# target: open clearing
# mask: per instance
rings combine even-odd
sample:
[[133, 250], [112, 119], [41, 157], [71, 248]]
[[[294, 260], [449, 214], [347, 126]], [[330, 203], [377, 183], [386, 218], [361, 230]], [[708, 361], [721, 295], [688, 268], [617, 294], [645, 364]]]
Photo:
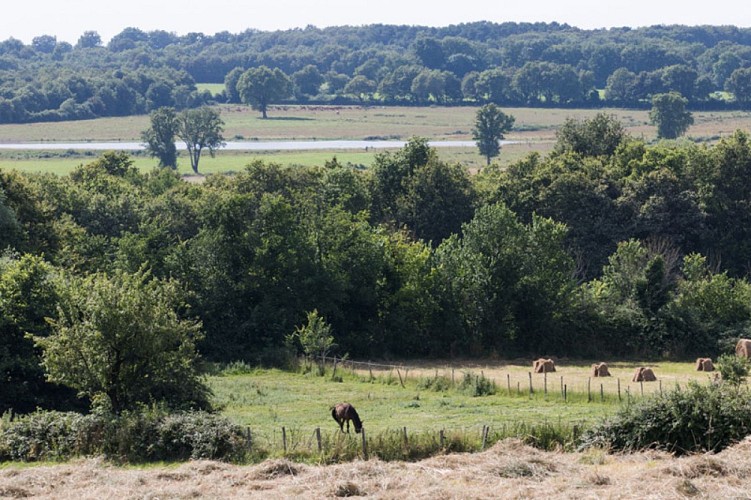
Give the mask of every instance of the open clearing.
[[130, 468], [116, 467], [95, 459], [82, 460], [63, 465], [15, 466], [0, 468], [0, 498], [100, 499], [111, 498], [330, 498], [352, 496], [397, 499], [410, 498], [439, 499], [446, 498], [602, 498], [653, 499], [694, 497], [701, 498], [748, 498], [748, 477], [751, 472], [751, 441], [746, 440], [720, 453], [677, 458], [656, 451], [625, 455], [609, 455], [599, 450], [576, 453], [543, 452], [526, 446], [515, 440], [506, 440], [481, 453], [443, 455], [413, 463], [372, 460], [325, 466], [299, 464], [283, 459], [275, 459], [251, 466], [239, 466], [216, 462], [198, 461], [177, 465]]
[[[247, 106], [221, 105], [222, 117], [225, 121], [225, 137], [229, 140], [347, 140], [382, 139], [406, 140], [414, 136], [425, 137], [431, 140], [471, 140], [471, 132], [477, 107], [287, 106], [273, 106], [266, 121]], [[548, 153], [554, 144], [556, 130], [567, 118], [586, 119], [600, 112], [612, 114], [622, 122], [631, 135], [650, 141], [655, 139], [655, 127], [649, 124], [647, 110], [605, 109], [502, 108], [516, 118], [515, 127], [506, 137], [519, 143], [505, 146], [498, 160], [504, 165], [517, 160], [532, 152]], [[24, 142], [139, 142], [141, 132], [150, 126], [148, 115], [127, 117], [63, 122], [0, 125], [0, 141], [7, 143]], [[201, 161], [201, 173], [236, 171], [258, 158], [286, 165], [320, 165], [335, 156], [342, 162], [369, 167], [376, 152], [358, 150], [342, 151], [239, 153], [219, 150], [215, 159], [205, 154]], [[50, 171], [60, 174], [68, 173], [73, 167], [91, 160], [91, 152], [75, 150], [64, 154], [47, 152], [7, 151], [0, 154], [0, 168], [14, 168], [27, 171]], [[701, 142], [712, 142], [729, 135], [738, 129], [751, 130], [751, 112], [730, 111], [726, 112], [694, 112], [695, 123], [686, 134], [689, 139]], [[482, 167], [485, 163], [475, 148], [441, 148], [438, 155], [445, 161], [460, 163], [471, 169]], [[138, 168], [149, 169], [157, 165], [155, 160], [142, 156], [137, 161]], [[184, 153], [179, 160], [180, 173], [188, 173], [189, 163]]]

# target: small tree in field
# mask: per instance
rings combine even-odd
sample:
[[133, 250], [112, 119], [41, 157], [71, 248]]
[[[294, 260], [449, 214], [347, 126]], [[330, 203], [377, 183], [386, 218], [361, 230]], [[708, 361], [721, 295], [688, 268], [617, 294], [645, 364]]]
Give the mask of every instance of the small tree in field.
[[652, 108], [649, 115], [652, 124], [656, 125], [658, 138], [670, 139], [674, 139], [684, 134], [694, 122], [693, 115], [685, 108], [689, 101], [676, 92], [669, 92], [671, 93], [657, 94], [652, 97]]
[[476, 141], [480, 154], [486, 157], [488, 166], [490, 165], [491, 159], [499, 155], [501, 147], [499, 141], [504, 138], [504, 134], [510, 130], [513, 126], [515, 118], [502, 112], [496, 105], [491, 103], [484, 106], [477, 111], [476, 116], [475, 126], [473, 130], [473, 137]]
[[174, 108], [168, 107], [161, 107], [154, 111], [150, 115], [150, 120], [151, 124], [150, 128], [143, 132], [141, 136], [146, 146], [146, 150], [151, 156], [159, 158], [159, 167], [167, 167], [173, 169], [177, 169], [177, 149], [175, 143], [175, 139], [178, 129], [178, 125], [177, 116]]
[[319, 375], [323, 375], [325, 370], [324, 363], [325, 358], [335, 345], [333, 336], [331, 334], [331, 327], [322, 316], [321, 317], [316, 309], [307, 314], [307, 324], [296, 328], [295, 332], [287, 337], [288, 343], [293, 343], [296, 338], [298, 340], [307, 359], [318, 359]]
[[215, 150], [226, 145], [222, 134], [224, 123], [218, 111], [207, 106], [199, 108], [186, 110], [180, 113], [177, 118], [177, 134], [186, 145], [194, 173], [198, 173], [198, 166], [203, 149], [208, 149], [210, 156], [214, 156]]

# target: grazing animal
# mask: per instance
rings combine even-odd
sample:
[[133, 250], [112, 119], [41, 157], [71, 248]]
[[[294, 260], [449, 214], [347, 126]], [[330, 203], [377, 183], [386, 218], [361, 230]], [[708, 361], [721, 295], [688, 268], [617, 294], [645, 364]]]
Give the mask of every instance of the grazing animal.
[[747, 339], [740, 339], [736, 345], [735, 351], [737, 356], [748, 358], [751, 358], [751, 340]]
[[344, 432], [344, 424], [346, 421], [347, 427], [347, 433], [349, 433], [349, 425], [350, 419], [353, 423], [356, 434], [362, 432], [362, 421], [354, 407], [348, 403], [340, 403], [335, 406], [331, 407], [331, 413], [334, 420], [339, 424], [341, 432]]

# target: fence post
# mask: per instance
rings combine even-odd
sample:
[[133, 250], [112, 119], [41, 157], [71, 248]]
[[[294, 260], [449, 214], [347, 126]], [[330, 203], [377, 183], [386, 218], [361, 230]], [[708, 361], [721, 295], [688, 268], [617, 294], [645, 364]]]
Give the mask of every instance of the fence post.
[[287, 451], [287, 445], [286, 430], [284, 426], [283, 425], [282, 430], [283, 448], [285, 455]]
[[405, 448], [408, 448], [408, 437], [407, 430], [406, 426], [404, 427], [403, 428], [403, 436], [404, 444]]
[[617, 385], [618, 399], [620, 403], [622, 401], [621, 396], [621, 391], [620, 380], [618, 377], [617, 381]]
[[659, 379], [659, 391], [662, 396], [662, 381], [663, 380]]
[[562, 397], [564, 392], [564, 387], [563, 376], [560, 376], [560, 381], [561, 391]]
[[362, 437], [362, 447], [364, 460], [368, 461], [368, 456], [367, 443], [365, 430], [364, 427], [361, 431]]
[[601, 402], [604, 402], [604, 390], [602, 382], [600, 385], [600, 390]]
[[442, 449], [444, 448], [445, 438], [445, 434], [443, 429], [442, 428], [439, 432], [439, 436], [440, 448]]
[[320, 427], [317, 427], [315, 433], [316, 431], [316, 436], [318, 448], [318, 452], [321, 453], [322, 451], [322, 443], [321, 436]]
[[591, 377], [588, 377], [587, 386], [588, 402], [590, 402], [592, 401], [591, 394]]
[[563, 388], [563, 392], [564, 402], [567, 402], [567, 385], [564, 385]]
[[520, 382], [517, 382], [517, 395], [520, 395]]
[[511, 393], [510, 376], [511, 375], [507, 373], [507, 384], [508, 394], [510, 397]]
[[532, 395], [534, 391], [533, 390], [532, 373], [530, 372], [528, 372], [529, 384], [529, 392], [530, 396]]
[[544, 381], [544, 393], [545, 399], [547, 396], [547, 372], [544, 367], [543, 369]]
[[451, 382], [453, 388], [455, 385], [455, 371], [454, 367], [452, 367], [451, 372]]
[[640, 381], [640, 390], [642, 398], [644, 396], [643, 385], [643, 381]]
[[481, 448], [483, 451], [486, 446], [487, 439], [489, 430], [489, 426], [483, 425], [482, 436], [482, 443]]
[[398, 367], [396, 368], [397, 372], [400, 382], [401, 387], [403, 388], [405, 387], [400, 371]]
[[246, 447], [249, 449], [253, 448], [252, 447], [252, 436], [250, 427], [247, 427], [246, 430], [245, 434], [246, 442]]

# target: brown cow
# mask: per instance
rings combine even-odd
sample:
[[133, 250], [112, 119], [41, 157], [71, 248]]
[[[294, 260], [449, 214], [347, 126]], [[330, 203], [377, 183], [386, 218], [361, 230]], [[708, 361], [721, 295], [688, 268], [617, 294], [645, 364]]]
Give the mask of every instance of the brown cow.
[[592, 365], [592, 377], [606, 377], [611, 376], [607, 363], [602, 362], [598, 363]]
[[340, 403], [335, 406], [331, 407], [331, 414], [335, 421], [339, 424], [342, 433], [345, 421], [347, 425], [347, 433], [349, 433], [349, 423], [352, 419], [356, 433], [360, 433], [362, 429], [362, 422], [354, 407], [348, 403]]
[[550, 373], [556, 371], [554, 360], [550, 359], [539, 358], [533, 362], [533, 369], [534, 373]]
[[647, 367], [638, 367], [635, 371], [632, 380], [634, 382], [645, 382], [656, 381], [657, 379], [652, 369]]
[[742, 338], [737, 342], [735, 350], [737, 356], [748, 358], [751, 358], [751, 340]]
[[696, 361], [696, 371], [702, 371], [709, 372], [714, 371], [714, 366], [711, 358], [698, 358]]

